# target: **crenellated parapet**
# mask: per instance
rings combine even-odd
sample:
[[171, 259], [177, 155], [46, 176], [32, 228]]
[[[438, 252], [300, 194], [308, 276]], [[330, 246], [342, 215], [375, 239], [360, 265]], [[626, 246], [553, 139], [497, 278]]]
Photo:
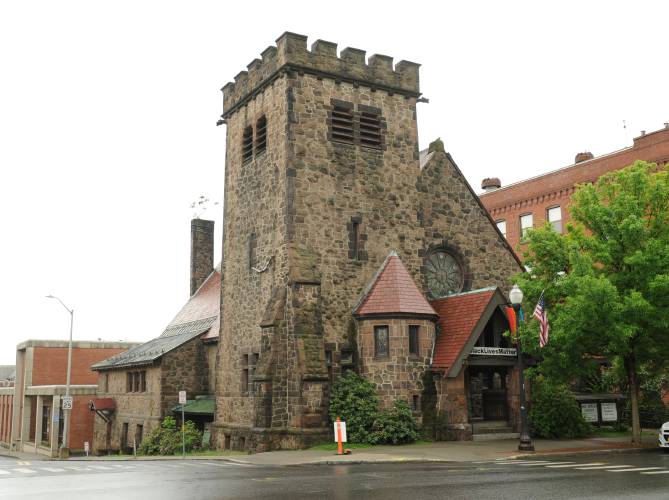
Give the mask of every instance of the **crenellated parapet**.
[[393, 57], [375, 54], [366, 59], [366, 51], [353, 48], [344, 48], [338, 56], [336, 43], [316, 39], [308, 50], [307, 36], [286, 32], [276, 40], [276, 46], [270, 46], [261, 53], [261, 59], [255, 59], [247, 65], [247, 70], [238, 73], [233, 82], [229, 82], [221, 89], [224, 95], [224, 116], [228, 115], [280, 75], [285, 71], [314, 74], [320, 77], [367, 86], [373, 89], [417, 97], [420, 95], [419, 86], [419, 64], [403, 60], [393, 65]]

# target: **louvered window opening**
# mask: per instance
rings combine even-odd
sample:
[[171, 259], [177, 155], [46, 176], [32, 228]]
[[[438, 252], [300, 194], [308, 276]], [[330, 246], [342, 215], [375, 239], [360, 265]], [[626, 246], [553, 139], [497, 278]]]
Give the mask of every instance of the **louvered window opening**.
[[361, 145], [370, 147], [379, 148], [382, 146], [382, 137], [381, 114], [363, 111], [360, 113], [359, 124], [360, 141]]
[[256, 137], [255, 154], [257, 155], [262, 153], [266, 150], [267, 138], [266, 133], [266, 129], [267, 121], [265, 116], [260, 117], [256, 124]]
[[249, 126], [244, 129], [243, 135], [242, 148], [242, 159], [243, 163], [248, 163], [253, 157], [253, 130], [252, 126]]
[[335, 105], [332, 112], [331, 125], [332, 139], [340, 142], [344, 142], [352, 144], [354, 143], [354, 121], [353, 110], [344, 107]]

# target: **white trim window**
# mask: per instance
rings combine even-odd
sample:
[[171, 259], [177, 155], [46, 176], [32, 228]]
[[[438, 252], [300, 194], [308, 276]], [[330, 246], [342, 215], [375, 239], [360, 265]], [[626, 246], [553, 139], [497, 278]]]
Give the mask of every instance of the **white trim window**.
[[507, 234], [506, 223], [506, 221], [504, 220], [498, 220], [497, 222], [496, 220], [496, 225], [499, 230], [506, 239]]
[[520, 216], [520, 229], [521, 241], [527, 237], [527, 231], [533, 228], [533, 213], [528, 213], [530, 214], [525, 214]]
[[553, 228], [557, 233], [562, 233], [563, 228], [562, 227], [562, 215], [560, 206], [554, 206], [556, 207], [551, 207], [547, 209], [547, 220]]

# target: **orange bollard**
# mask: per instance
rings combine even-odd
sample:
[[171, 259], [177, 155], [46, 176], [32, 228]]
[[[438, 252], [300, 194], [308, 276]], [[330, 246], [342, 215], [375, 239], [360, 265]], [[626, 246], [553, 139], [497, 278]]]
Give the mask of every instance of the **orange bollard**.
[[341, 421], [339, 417], [337, 417], [336, 422], [337, 437], [338, 451], [338, 455], [343, 455], [342, 437], [341, 428]]

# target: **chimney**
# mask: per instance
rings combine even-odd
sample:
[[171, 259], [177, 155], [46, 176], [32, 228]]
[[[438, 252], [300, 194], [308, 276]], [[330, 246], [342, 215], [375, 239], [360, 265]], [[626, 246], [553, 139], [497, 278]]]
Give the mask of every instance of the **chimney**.
[[486, 192], [488, 192], [493, 191], [500, 188], [501, 186], [501, 182], [499, 178], [486, 178], [482, 180], [481, 188]]
[[576, 164], [593, 159], [595, 157], [594, 156], [591, 152], [588, 151], [579, 153], [575, 156], [575, 160], [574, 163]]
[[214, 221], [200, 219], [196, 218], [191, 221], [191, 242], [190, 277], [190, 294], [191, 296], [196, 292], [213, 270], [214, 250]]

